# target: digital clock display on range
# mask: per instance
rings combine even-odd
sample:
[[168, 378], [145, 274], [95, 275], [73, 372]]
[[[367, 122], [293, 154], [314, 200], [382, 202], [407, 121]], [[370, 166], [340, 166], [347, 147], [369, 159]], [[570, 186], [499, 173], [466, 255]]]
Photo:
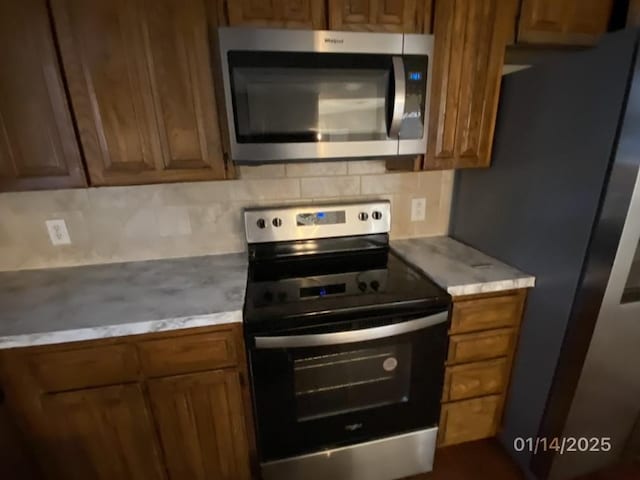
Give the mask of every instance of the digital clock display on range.
[[337, 211], [322, 211], [305, 213], [301, 213], [296, 216], [296, 222], [298, 226], [323, 225], [344, 224], [346, 220], [346, 215], [344, 210]]

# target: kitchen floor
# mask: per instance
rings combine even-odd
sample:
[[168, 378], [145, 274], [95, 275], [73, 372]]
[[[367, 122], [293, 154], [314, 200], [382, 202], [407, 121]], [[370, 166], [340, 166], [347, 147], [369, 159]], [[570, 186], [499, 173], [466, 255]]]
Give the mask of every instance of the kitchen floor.
[[497, 440], [489, 439], [442, 448], [437, 450], [434, 468], [433, 472], [408, 478], [404, 480], [520, 480], [525, 478], [517, 466], [504, 450]]

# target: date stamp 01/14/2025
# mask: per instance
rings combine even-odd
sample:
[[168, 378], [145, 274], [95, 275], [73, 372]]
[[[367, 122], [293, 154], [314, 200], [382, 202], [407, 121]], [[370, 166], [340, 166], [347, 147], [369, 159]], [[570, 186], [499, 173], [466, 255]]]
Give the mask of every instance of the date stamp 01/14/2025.
[[611, 437], [515, 437], [513, 444], [514, 450], [518, 452], [527, 451], [535, 454], [546, 452], [554, 452], [560, 454], [575, 452], [581, 453], [592, 452], [607, 452], [611, 450]]

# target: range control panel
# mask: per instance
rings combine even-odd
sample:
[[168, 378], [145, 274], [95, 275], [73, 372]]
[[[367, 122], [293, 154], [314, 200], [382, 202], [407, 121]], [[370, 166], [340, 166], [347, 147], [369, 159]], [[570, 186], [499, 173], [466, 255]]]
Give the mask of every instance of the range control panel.
[[306, 206], [292, 206], [269, 208], [249, 208], [244, 211], [244, 220], [247, 243], [259, 243], [336, 237], [383, 233], [389, 233], [391, 224], [391, 214], [390, 201], [377, 201], [342, 204], [317, 204]]

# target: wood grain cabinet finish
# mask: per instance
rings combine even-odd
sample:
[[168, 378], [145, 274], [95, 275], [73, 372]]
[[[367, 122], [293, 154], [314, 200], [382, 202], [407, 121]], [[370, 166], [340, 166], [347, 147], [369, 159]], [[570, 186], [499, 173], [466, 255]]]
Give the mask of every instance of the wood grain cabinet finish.
[[325, 10], [325, 0], [217, 0], [226, 8], [229, 26], [245, 26], [279, 28], [308, 29], [321, 30], [326, 29]]
[[50, 25], [46, 0], [28, 0], [12, 1], [0, 1], [0, 63], [2, 70], [0, 77], [0, 191], [79, 187], [87, 185], [71, 115], [56, 54], [53, 33]]
[[507, 392], [526, 295], [526, 289], [460, 297], [454, 297], [448, 356], [445, 371], [439, 438], [439, 446], [451, 445], [493, 436], [499, 427]]
[[512, 25], [512, 7], [508, 1], [498, 0], [450, 0], [435, 2], [434, 35], [435, 39], [428, 142], [425, 169], [442, 169], [480, 167], [489, 167], [504, 55], [510, 23]]
[[138, 344], [138, 348], [143, 370], [146, 375], [153, 377], [180, 374], [233, 366], [238, 363], [234, 334], [231, 330], [210, 333], [147, 341]]
[[507, 358], [499, 358], [499, 359], [456, 366], [446, 368], [445, 383], [442, 401], [455, 401], [464, 399], [492, 394], [498, 394], [503, 391], [506, 383], [507, 362]]
[[61, 351], [46, 351], [25, 357], [25, 361], [34, 380], [40, 389], [45, 392], [54, 392], [121, 383], [135, 381], [138, 377], [138, 363], [134, 346], [118, 344]]
[[521, 10], [518, 27], [518, 43], [543, 44], [590, 45], [595, 44], [599, 37], [607, 30], [613, 6], [613, 0], [522, 0]]
[[215, 179], [224, 178], [225, 174], [212, 81], [205, 0], [52, 0], [51, 5], [74, 111], [92, 185], [108, 185]]
[[495, 436], [499, 422], [501, 399], [499, 395], [492, 395], [483, 397], [444, 404], [442, 410], [439, 434], [439, 445], [444, 446]]
[[329, 0], [329, 29], [334, 30], [390, 32], [422, 33], [430, 30], [432, 2], [427, 0]]
[[454, 335], [450, 335], [449, 349], [447, 363], [451, 365], [494, 358], [507, 355], [511, 349], [516, 333], [515, 328], [505, 328], [503, 329], [495, 329], [482, 332]]
[[129, 384], [46, 395], [42, 400], [43, 411], [50, 421], [51, 449], [54, 453], [56, 466], [54, 478], [69, 480], [115, 480], [159, 480], [165, 478], [161, 467], [160, 452], [148, 408], [139, 385]]
[[242, 400], [238, 373], [234, 371], [221, 370], [188, 375], [150, 380], [149, 391], [156, 421], [166, 459], [167, 470], [171, 480], [189, 479], [194, 480], [219, 479], [237, 480], [250, 478], [247, 435], [242, 408]]
[[477, 299], [461, 300], [454, 302], [451, 324], [451, 333], [461, 333], [506, 327], [512, 326], [519, 322], [524, 301], [524, 296], [517, 291], [512, 294]]

